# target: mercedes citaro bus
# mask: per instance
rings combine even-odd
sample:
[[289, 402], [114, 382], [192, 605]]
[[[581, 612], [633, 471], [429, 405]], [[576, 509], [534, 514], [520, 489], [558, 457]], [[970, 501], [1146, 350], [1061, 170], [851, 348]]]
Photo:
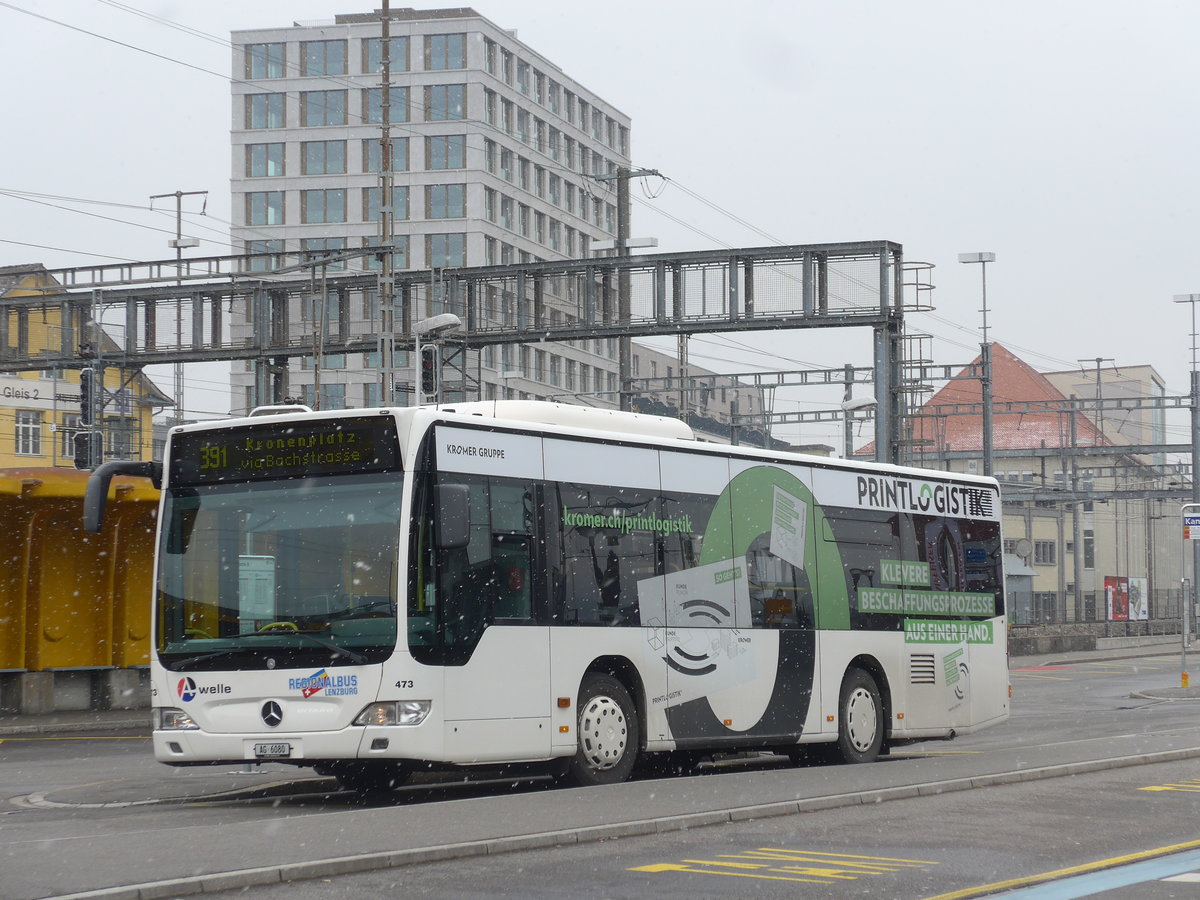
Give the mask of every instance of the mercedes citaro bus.
[[155, 757], [173, 766], [268, 760], [313, 768], [357, 790], [397, 784], [414, 769], [536, 763], [580, 784], [624, 781], [637, 763], [691, 762], [715, 754], [770, 751], [798, 758], [814, 751], [848, 762], [869, 762], [891, 744], [968, 733], [1006, 720], [1009, 704], [1000, 496], [994, 479], [700, 442], [677, 420], [544, 402], [486, 401], [429, 407], [313, 412], [301, 407], [265, 408], [246, 418], [173, 427], [162, 464], [110, 462], [92, 474], [84, 526], [98, 531], [112, 475], [151, 475], [162, 488], [153, 594], [152, 695]]

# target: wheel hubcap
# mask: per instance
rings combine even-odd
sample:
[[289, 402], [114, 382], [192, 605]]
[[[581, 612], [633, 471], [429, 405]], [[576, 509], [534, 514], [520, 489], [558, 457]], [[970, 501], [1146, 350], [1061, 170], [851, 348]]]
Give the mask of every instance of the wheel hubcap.
[[611, 698], [604, 696], [591, 698], [579, 713], [580, 748], [590, 767], [600, 770], [610, 769], [619, 764], [625, 753], [628, 729], [625, 716], [620, 706]]
[[854, 749], [859, 752], [865, 752], [874, 744], [877, 728], [877, 714], [876, 705], [871, 694], [863, 688], [856, 688], [849, 697], [847, 704], [847, 734]]

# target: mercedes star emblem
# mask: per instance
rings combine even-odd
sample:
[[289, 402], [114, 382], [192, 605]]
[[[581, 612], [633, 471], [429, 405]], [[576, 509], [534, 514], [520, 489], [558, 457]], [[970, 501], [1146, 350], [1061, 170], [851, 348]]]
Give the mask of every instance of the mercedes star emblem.
[[265, 702], [261, 709], [261, 715], [262, 719], [267, 726], [273, 728], [278, 726], [281, 722], [283, 717], [283, 713], [280, 705], [274, 700]]

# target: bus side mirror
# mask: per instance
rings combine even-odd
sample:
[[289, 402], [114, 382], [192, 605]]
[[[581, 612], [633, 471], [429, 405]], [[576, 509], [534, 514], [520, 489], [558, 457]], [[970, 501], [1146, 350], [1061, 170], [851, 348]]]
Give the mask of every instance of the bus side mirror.
[[157, 462], [145, 462], [118, 460], [113, 460], [102, 465], [91, 474], [86, 485], [83, 514], [83, 527], [86, 532], [95, 534], [101, 531], [111, 479], [118, 475], [136, 476], [150, 478], [155, 488], [161, 490], [162, 466]]
[[466, 485], [452, 484], [434, 486], [435, 522], [435, 542], [439, 549], [452, 549], [466, 547], [470, 541], [469, 489]]

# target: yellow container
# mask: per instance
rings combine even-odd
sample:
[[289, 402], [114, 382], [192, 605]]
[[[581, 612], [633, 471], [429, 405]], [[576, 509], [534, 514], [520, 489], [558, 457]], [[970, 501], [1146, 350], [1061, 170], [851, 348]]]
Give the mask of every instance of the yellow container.
[[0, 611], [0, 669], [38, 671], [50, 669], [126, 667], [147, 664], [149, 655], [151, 587], [154, 529], [159, 493], [146, 478], [114, 478], [104, 528], [98, 536], [84, 533], [81, 526], [83, 499], [88, 473], [68, 469], [42, 468], [38, 469], [0, 469]]

